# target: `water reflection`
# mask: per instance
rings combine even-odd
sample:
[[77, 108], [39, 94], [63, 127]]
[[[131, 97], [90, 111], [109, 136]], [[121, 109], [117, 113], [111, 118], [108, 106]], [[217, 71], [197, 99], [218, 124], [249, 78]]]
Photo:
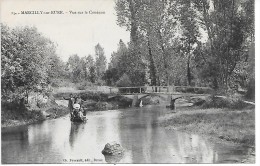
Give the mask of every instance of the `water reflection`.
[[[172, 163], [221, 163], [235, 162], [246, 157], [249, 153], [247, 148], [235, 146], [228, 146], [220, 144], [213, 144], [202, 138], [197, 135], [187, 134], [175, 131], [168, 131], [158, 125], [158, 117], [166, 112], [165, 107], [153, 106], [154, 107], [133, 108], [117, 111], [112, 111], [92, 112], [87, 114], [88, 118], [87, 123], [70, 123], [69, 116], [53, 120], [49, 120], [39, 124], [30, 125], [26, 127], [8, 129], [2, 131], [2, 163], [75, 163], [75, 160], [81, 159], [78, 163]], [[124, 155], [114, 157], [104, 156], [101, 152], [106, 143], [114, 141], [119, 142], [125, 150]]]
[[[202, 138], [197, 135], [191, 134], [187, 134], [175, 131], [165, 131], [165, 129], [158, 126], [157, 124], [158, 118], [163, 111], [161, 107], [153, 107], [153, 109], [142, 108], [125, 112], [124, 113], [125, 118], [120, 119], [120, 135], [122, 143], [122, 146], [126, 148], [129, 152], [124, 158], [121, 162], [124, 163], [214, 163], [221, 162], [226, 160], [227, 156], [232, 156], [234, 157], [232, 153], [226, 155], [222, 155], [222, 150], [222, 148], [226, 149], [225, 145], [217, 145], [221, 148], [216, 151], [214, 144], [213, 144]], [[235, 156], [238, 159], [242, 156]], [[221, 158], [220, 159], [218, 154], [221, 154]], [[235, 150], [235, 147], [230, 148]]]
[[171, 134], [171, 138], [175, 139], [171, 141], [171, 145], [173, 145], [172, 149], [176, 150], [173, 152], [174, 157], [180, 162], [185, 163], [215, 163], [214, 156], [214, 151], [212, 146], [208, 142], [196, 135], [192, 135], [188, 134], [175, 132]]
[[77, 142], [77, 138], [79, 133], [83, 133], [82, 132], [84, 129], [84, 123], [71, 123], [70, 133], [69, 136], [69, 140], [70, 146], [73, 150], [74, 143]]

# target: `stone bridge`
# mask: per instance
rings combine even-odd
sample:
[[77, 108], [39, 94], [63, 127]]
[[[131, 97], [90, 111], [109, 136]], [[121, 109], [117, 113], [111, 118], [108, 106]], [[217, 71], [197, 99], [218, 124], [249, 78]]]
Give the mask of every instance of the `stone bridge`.
[[[205, 87], [199, 87], [179, 86], [143, 86], [139, 87], [118, 87], [114, 88], [110, 87], [110, 94], [109, 99], [111, 99], [115, 97], [122, 96], [132, 99], [132, 107], [139, 105], [140, 101], [144, 98], [148, 96], [157, 96], [161, 97], [170, 102], [171, 98], [186, 97], [200, 96], [204, 96], [209, 94], [213, 91], [211, 88]], [[192, 93], [187, 93], [189, 92], [194, 92]]]

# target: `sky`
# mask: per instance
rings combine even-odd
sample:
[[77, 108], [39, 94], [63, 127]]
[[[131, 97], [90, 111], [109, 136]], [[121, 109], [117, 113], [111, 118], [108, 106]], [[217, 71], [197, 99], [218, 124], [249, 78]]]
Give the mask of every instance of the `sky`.
[[[127, 28], [118, 26], [116, 22], [116, 12], [114, 8], [115, 3], [114, 0], [0, 0], [1, 6], [1, 22], [6, 24], [11, 27], [22, 26], [34, 26], [45, 36], [57, 44], [57, 53], [63, 61], [67, 61], [70, 55], [77, 54], [81, 57], [90, 55], [94, 55], [95, 51], [94, 47], [99, 43], [104, 49], [108, 62], [110, 61], [111, 53], [117, 49], [120, 38], [126, 43], [130, 41], [130, 32], [125, 30]], [[22, 14], [21, 11], [34, 11], [43, 12], [43, 14]], [[50, 12], [52, 11], [62, 11], [64, 14], [46, 14], [46, 12]], [[90, 11], [98, 11], [106, 14], [94, 14]], [[71, 11], [76, 12], [76, 14], [71, 14]], [[83, 12], [83, 14], [77, 13], [79, 12]]]

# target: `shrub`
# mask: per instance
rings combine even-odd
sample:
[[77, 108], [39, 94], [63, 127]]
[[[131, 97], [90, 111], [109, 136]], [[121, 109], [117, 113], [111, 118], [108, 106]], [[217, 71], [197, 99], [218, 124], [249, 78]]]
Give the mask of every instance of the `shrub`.
[[2, 123], [3, 123], [9, 120], [14, 120], [31, 121], [40, 121], [45, 119], [44, 115], [43, 115], [42, 111], [36, 109], [32, 110], [30, 110], [26, 107], [20, 104], [16, 103], [2, 103], [2, 107], [1, 116]]
[[108, 98], [108, 94], [101, 93], [97, 92], [83, 92], [85, 93], [81, 93], [79, 94], [83, 100], [87, 100], [102, 101], [106, 101]]
[[127, 87], [132, 85], [132, 83], [128, 75], [127, 74], [123, 74], [123, 76], [121, 76], [121, 77], [116, 83], [117, 86], [120, 87]]
[[248, 106], [249, 105], [241, 100], [242, 99], [236, 98], [225, 98], [214, 96], [212, 96], [207, 99], [206, 100], [202, 106], [204, 108], [225, 108], [238, 109], [242, 109]]
[[37, 110], [33, 110], [31, 111], [27, 111], [25, 112], [25, 116], [27, 120], [40, 121], [44, 120], [45, 118], [45, 117], [42, 112], [43, 111]]
[[101, 86], [105, 85], [107, 83], [103, 80], [99, 79], [96, 81], [96, 85]]
[[84, 90], [91, 86], [93, 86], [93, 83], [86, 81], [82, 81], [76, 84], [76, 88], [79, 90]]

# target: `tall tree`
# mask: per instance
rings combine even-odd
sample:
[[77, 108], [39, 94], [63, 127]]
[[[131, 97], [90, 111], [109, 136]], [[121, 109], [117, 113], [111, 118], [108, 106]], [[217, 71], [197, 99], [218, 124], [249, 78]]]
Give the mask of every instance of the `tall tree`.
[[95, 83], [96, 79], [96, 74], [95, 63], [93, 57], [91, 55], [88, 55], [87, 59], [86, 57], [86, 63], [89, 75], [88, 76], [88, 80], [89, 78], [90, 82]]
[[104, 50], [99, 43], [95, 46], [96, 65], [96, 73], [98, 78], [101, 79], [104, 73], [105, 73], [106, 67], [106, 62], [107, 64], [106, 58], [104, 54]]
[[[162, 0], [156, 1], [146, 0], [148, 1], [117, 1], [116, 10], [117, 10], [118, 22], [120, 26], [126, 26], [131, 32], [131, 34], [137, 34], [138, 40], [138, 46], [134, 47], [139, 50], [137, 55], [143, 54], [141, 46], [148, 48], [146, 53], [149, 58], [147, 59], [141, 55], [141, 59], [135, 58], [140, 62], [144, 63], [139, 63], [143, 68], [144, 71], [146, 69], [144, 59], [148, 60], [151, 71], [150, 72], [153, 83], [155, 83], [155, 72], [154, 68], [156, 68], [152, 61], [154, 61], [153, 52], [152, 48], [156, 49], [153, 51], [160, 51], [162, 56], [161, 58], [158, 58], [159, 62], [162, 58], [162, 63], [156, 63], [159, 64], [163, 64], [164, 70], [164, 79], [167, 84], [169, 84], [169, 72], [168, 59], [170, 55], [169, 51], [168, 51], [170, 44], [169, 44], [171, 39], [174, 35], [174, 27], [176, 23], [173, 6], [169, 4], [169, 1]], [[137, 26], [135, 33], [132, 33], [132, 25]], [[142, 44], [144, 37], [147, 44]], [[134, 10], [130, 9], [134, 6]], [[172, 8], [171, 12], [168, 11]], [[131, 35], [131, 40], [133, 37]]]
[[80, 57], [80, 65], [82, 72], [81, 73], [81, 77], [85, 79], [83, 80], [87, 80], [88, 74], [87, 57], [86, 59], [86, 57], [82, 57], [81, 59]]
[[81, 77], [82, 67], [81, 69], [80, 58], [77, 54], [73, 54], [75, 55], [70, 56], [67, 63], [68, 68], [70, 72], [70, 78], [74, 81], [72, 82], [76, 82], [80, 81]]
[[117, 21], [120, 26], [125, 26], [130, 32], [130, 41], [128, 49], [129, 49], [127, 56], [127, 60], [128, 62], [126, 66], [125, 66], [127, 74], [130, 78], [132, 83], [135, 85], [143, 85], [145, 81], [145, 76], [144, 72], [145, 68], [140, 50], [139, 36], [138, 27], [138, 14], [140, 11], [140, 5], [143, 3], [137, 0], [117, 0], [116, 3], [116, 7], [115, 7], [117, 15]]
[[237, 65], [243, 56], [243, 44], [245, 40], [245, 30], [249, 27], [245, 24], [247, 19], [242, 14], [246, 14], [243, 9], [243, 5], [242, 1], [228, 0], [214, 0], [210, 1], [206, 0], [192, 0], [193, 4], [197, 11], [198, 21], [203, 29], [204, 28], [208, 36], [209, 45], [211, 57], [207, 59], [211, 61], [207, 63], [214, 64], [218, 71], [215, 76], [214, 81], [221, 87], [228, 90], [231, 85], [232, 80], [231, 78]]
[[180, 20], [182, 36], [180, 38], [182, 42], [181, 43], [182, 47], [181, 51], [187, 58], [187, 77], [188, 85], [191, 85], [191, 83], [193, 76], [192, 76], [190, 63], [191, 63], [192, 52], [193, 52], [198, 42], [198, 38], [200, 37], [199, 28], [195, 19], [196, 17], [196, 12], [192, 6], [191, 7], [192, 4], [190, 0], [183, 0], [185, 1], [180, 1], [180, 5], [179, 10], [180, 16], [179, 20]]

